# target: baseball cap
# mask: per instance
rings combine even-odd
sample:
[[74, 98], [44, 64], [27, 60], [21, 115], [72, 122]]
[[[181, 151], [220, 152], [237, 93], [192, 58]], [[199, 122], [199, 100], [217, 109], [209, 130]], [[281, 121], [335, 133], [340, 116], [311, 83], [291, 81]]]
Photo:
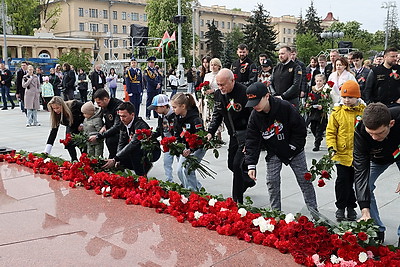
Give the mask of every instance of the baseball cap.
[[168, 105], [169, 104], [169, 100], [167, 95], [161, 94], [154, 96], [153, 100], [151, 105], [146, 108], [149, 110], [154, 110], [156, 107]]
[[246, 106], [247, 107], [252, 107], [256, 106], [260, 102], [261, 98], [265, 96], [269, 91], [265, 83], [260, 82], [256, 82], [252, 84], [247, 88], [246, 92], [248, 100]]
[[272, 61], [268, 59], [264, 59], [266, 60], [263, 60], [262, 65], [262, 67], [270, 67], [268, 66], [272, 67]]

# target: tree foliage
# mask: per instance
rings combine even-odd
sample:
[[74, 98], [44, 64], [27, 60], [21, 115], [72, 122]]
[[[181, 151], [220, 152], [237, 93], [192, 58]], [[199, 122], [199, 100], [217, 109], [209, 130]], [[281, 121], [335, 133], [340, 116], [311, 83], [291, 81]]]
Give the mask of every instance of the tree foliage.
[[214, 20], [213, 19], [212, 23], [207, 25], [208, 26], [208, 30], [205, 34], [207, 49], [207, 51], [212, 58], [219, 58], [222, 56], [223, 50], [223, 42], [222, 44], [223, 35], [219, 29], [215, 26]]
[[300, 12], [299, 18], [296, 25], [296, 34], [305, 34], [307, 30], [305, 26], [305, 22], [302, 15], [302, 12]]
[[314, 35], [319, 39], [319, 35], [323, 30], [321, 26], [320, 27], [321, 22], [321, 18], [318, 17], [317, 12], [313, 5], [313, 1], [311, 1], [311, 3], [306, 12], [304, 25], [307, 32], [310, 32]]
[[318, 43], [318, 38], [312, 32], [308, 32], [304, 34], [297, 34], [296, 37], [296, 43], [298, 54], [299, 59], [308, 64], [309, 61], [312, 56], [316, 56], [325, 51], [329, 46], [330, 49], [330, 43], [327, 47], [327, 44], [323, 44], [321, 45], [319, 41]]
[[276, 40], [277, 34], [271, 22], [271, 18], [269, 12], [265, 10], [262, 4], [258, 4], [255, 10], [252, 11], [252, 15], [246, 20], [249, 23], [244, 26], [245, 43], [248, 45], [250, 56], [252, 58], [256, 58], [259, 54], [264, 53], [270, 58], [276, 58], [275, 50], [277, 45]]
[[400, 40], [400, 35], [399, 28], [397, 26], [393, 26], [391, 32], [390, 31], [390, 36], [388, 40], [388, 47], [393, 47], [399, 50], [400, 48], [399, 42]]
[[59, 58], [59, 62], [62, 66], [63, 63], [69, 63], [69, 64], [74, 66], [75, 70], [77, 70], [81, 68], [86, 71], [86, 72], [90, 70], [92, 64], [91, 62], [92, 58], [91, 54], [83, 52], [80, 52], [76, 50], [72, 50], [68, 53], [62, 54]]
[[40, 17], [39, 0], [6, 0], [5, 2], [7, 6], [7, 15], [10, 19], [8, 22], [12, 29], [12, 34], [23, 35], [33, 35], [33, 28], [40, 28]]
[[61, 3], [52, 3], [55, 1], [51, 0], [40, 0], [40, 9], [41, 21], [42, 25], [46, 25], [50, 23], [49, 29], [54, 29], [57, 24], [59, 20], [59, 16], [60, 16], [62, 10], [60, 4]]
[[222, 58], [222, 63], [224, 67], [229, 68], [233, 62], [236, 58], [236, 49], [238, 45], [244, 42], [244, 36], [243, 32], [238, 28], [240, 27], [234, 27], [231, 32], [227, 33], [225, 37], [225, 41], [223, 53]]
[[[177, 35], [178, 25], [173, 23], [173, 17], [177, 15], [177, 0], [148, 0], [145, 10], [148, 16], [149, 37], [161, 38], [166, 30], [170, 35], [175, 31]], [[190, 53], [192, 46], [192, 30], [191, 26], [192, 16], [191, 1], [187, 0], [181, 0], [181, 13], [186, 16], [187, 20], [182, 25], [182, 55], [187, 59], [191, 58]], [[166, 62], [173, 66], [176, 66], [178, 62], [177, 55], [177, 43], [174, 47], [170, 48], [165, 55]], [[150, 42], [150, 45], [156, 47], [160, 44], [160, 40]], [[190, 65], [189, 60], [186, 60], [186, 66]], [[150, 52], [150, 54], [156, 54], [155, 50], [154, 52]], [[157, 56], [160, 57], [161, 53]]]

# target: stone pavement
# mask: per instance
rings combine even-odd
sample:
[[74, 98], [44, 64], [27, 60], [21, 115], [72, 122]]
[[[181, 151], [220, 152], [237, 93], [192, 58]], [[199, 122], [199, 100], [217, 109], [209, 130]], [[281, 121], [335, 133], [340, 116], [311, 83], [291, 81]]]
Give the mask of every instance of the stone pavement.
[[[92, 192], [81, 189], [69, 189], [67, 184], [50, 180], [47, 176], [34, 175], [26, 169], [2, 164], [0, 170], [0, 266], [5, 259], [5, 266], [38, 265], [52, 265], [53, 261], [68, 266], [73, 265], [70, 261], [76, 255], [80, 258], [79, 262], [86, 265], [113, 265], [118, 262], [127, 265], [133, 258], [137, 265], [156, 266], [208, 266], [213, 265], [230, 266], [229, 262], [238, 265], [261, 265], [273, 251], [229, 238], [219, 236], [215, 232], [202, 229], [195, 229], [188, 225], [178, 223], [172, 218], [141, 207], [126, 206], [121, 200], [103, 199]], [[43, 152], [50, 129], [49, 113], [41, 110], [38, 115], [42, 126], [26, 128], [26, 117], [17, 109], [0, 111], [0, 146], [6, 146], [18, 150], [37, 152]], [[399, 171], [392, 165], [380, 178], [377, 182], [376, 194], [382, 217], [387, 227], [386, 244], [397, 244], [397, 227], [400, 222], [399, 217], [400, 195], [393, 193], [399, 181]], [[207, 191], [213, 194], [222, 194], [226, 197], [231, 196], [231, 184], [232, 174], [227, 168], [227, 144], [220, 149], [220, 159], [215, 159], [210, 151], [206, 156], [210, 168], [217, 172], [215, 179], [200, 179]], [[305, 212], [305, 205], [301, 193], [290, 167], [284, 166], [282, 170], [282, 208], [285, 213]], [[246, 192], [258, 207], [268, 206], [268, 197], [265, 182], [265, 161], [262, 153], [258, 166], [258, 178], [257, 185]], [[320, 212], [332, 220], [335, 212], [334, 179], [321, 189], [315, 185]], [[318, 159], [327, 151], [325, 146], [318, 152], [312, 152], [314, 138], [310, 133], [307, 139], [306, 154], [309, 165], [313, 157]], [[62, 125], [51, 154], [69, 159], [68, 153], [57, 140], [64, 138], [65, 130]], [[165, 179], [161, 160], [158, 160], [148, 175], [161, 179]], [[32, 262], [24, 262], [23, 255], [34, 249]], [[46, 259], [52, 247], [57, 247], [53, 259]], [[293, 263], [292, 259], [283, 257], [281, 261], [287, 260], [284, 265]], [[157, 119], [151, 119], [148, 123], [155, 127]], [[144, 105], [142, 105], [140, 115], [144, 117]], [[192, 243], [199, 243], [200, 247], [192, 248]], [[225, 131], [222, 138], [227, 141], [228, 137]], [[270, 255], [278, 256], [279, 252]], [[64, 249], [61, 244], [66, 244]], [[69, 244], [78, 245], [73, 247]]]

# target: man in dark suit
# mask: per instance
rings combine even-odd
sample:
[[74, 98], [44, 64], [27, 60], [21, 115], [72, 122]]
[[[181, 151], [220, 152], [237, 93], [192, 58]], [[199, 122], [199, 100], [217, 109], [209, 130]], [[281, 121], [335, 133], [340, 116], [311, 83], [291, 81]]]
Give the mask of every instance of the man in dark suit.
[[21, 111], [25, 113], [26, 115], [26, 109], [25, 111], [24, 104], [25, 89], [26, 88], [22, 87], [22, 81], [23, 77], [27, 72], [27, 67], [28, 65], [26, 61], [22, 61], [24, 62], [21, 62], [21, 68], [17, 71], [16, 86], [16, 98], [20, 100], [21, 104]]
[[3, 106], [2, 110], [7, 110], [7, 101], [10, 101], [11, 105], [11, 108], [14, 109], [15, 105], [10, 95], [11, 79], [12, 81], [13, 76], [11, 72], [11, 71], [6, 68], [4, 63], [0, 63], [0, 82], [3, 105]]
[[104, 87], [106, 82], [106, 77], [104, 73], [101, 69], [101, 65], [97, 64], [99, 65], [96, 65], [94, 71], [91, 73], [90, 78], [92, 85], [93, 92], [92, 93], [92, 97], [96, 91], [96, 90], [105, 88]]

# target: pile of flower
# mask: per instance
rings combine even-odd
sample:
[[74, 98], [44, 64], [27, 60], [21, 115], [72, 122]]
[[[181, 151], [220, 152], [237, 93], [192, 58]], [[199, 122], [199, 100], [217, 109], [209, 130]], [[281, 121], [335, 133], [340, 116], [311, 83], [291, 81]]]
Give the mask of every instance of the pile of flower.
[[275, 211], [267, 211], [263, 209], [250, 208], [246, 206], [240, 207], [230, 198], [224, 199], [199, 192], [189, 192], [184, 189], [166, 190], [162, 181], [129, 175], [125, 176], [118, 174], [95, 171], [99, 163], [97, 160], [89, 159], [84, 153], [81, 157], [79, 162], [65, 162], [61, 165], [56, 164], [53, 160], [44, 159], [40, 156], [31, 154], [25, 156], [17, 155], [0, 155], [0, 162], [5, 161], [33, 168], [35, 172], [42, 172], [51, 175], [53, 179], [69, 181], [69, 185], [73, 188], [81, 186], [89, 190], [94, 190], [96, 194], [117, 199], [124, 199], [127, 204], [141, 205], [147, 207], [154, 208], [156, 212], [169, 214], [173, 216], [180, 222], [188, 221], [193, 227], [205, 227], [222, 235], [235, 236], [242, 240], [278, 249], [282, 253], [291, 253], [296, 263], [311, 266], [400, 266], [400, 250], [381, 245], [371, 246], [367, 242], [371, 237], [368, 231], [351, 231], [340, 229], [335, 233], [325, 226], [318, 225], [304, 216], [288, 214], [280, 215]]

